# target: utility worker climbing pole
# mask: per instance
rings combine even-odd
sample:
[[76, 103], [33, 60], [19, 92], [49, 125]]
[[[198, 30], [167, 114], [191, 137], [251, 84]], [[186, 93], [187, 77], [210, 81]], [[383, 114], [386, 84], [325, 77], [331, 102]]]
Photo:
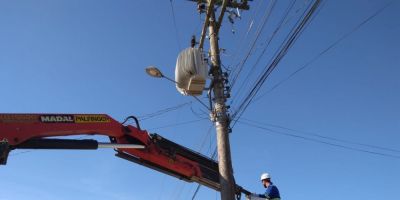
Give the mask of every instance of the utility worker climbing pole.
[[247, 198], [251, 200], [263, 199], [274, 200], [280, 200], [280, 194], [278, 188], [271, 182], [271, 178], [269, 174], [268, 173], [264, 173], [262, 174], [260, 179], [263, 185], [266, 189], [265, 193], [263, 194], [253, 194], [247, 195]]

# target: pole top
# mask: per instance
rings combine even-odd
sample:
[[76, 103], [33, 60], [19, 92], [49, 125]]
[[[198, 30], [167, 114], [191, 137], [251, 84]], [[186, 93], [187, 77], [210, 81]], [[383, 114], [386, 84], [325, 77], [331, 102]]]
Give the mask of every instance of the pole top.
[[[232, 1], [234, 0], [229, 0], [227, 4], [227, 7], [233, 8], [237, 8], [243, 10], [249, 10], [249, 8], [248, 1], [252, 1], [253, 0], [241, 0], [240, 2]], [[187, 1], [197, 2], [198, 4], [203, 3], [208, 3], [208, 0], [189, 0]], [[216, 0], [215, 3], [215, 5], [222, 5], [223, 1], [221, 0]]]

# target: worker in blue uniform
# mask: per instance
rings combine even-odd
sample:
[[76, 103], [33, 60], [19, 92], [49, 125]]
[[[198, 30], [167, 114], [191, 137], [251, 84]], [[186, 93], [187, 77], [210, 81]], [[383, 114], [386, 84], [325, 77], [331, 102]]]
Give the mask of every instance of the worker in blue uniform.
[[253, 197], [253, 199], [257, 198], [264, 198], [270, 200], [280, 200], [280, 194], [278, 188], [272, 183], [270, 174], [266, 173], [264, 173], [262, 174], [260, 179], [263, 185], [266, 189], [266, 190], [264, 194], [253, 194], [249, 195], [250, 199], [252, 199], [251, 197]]

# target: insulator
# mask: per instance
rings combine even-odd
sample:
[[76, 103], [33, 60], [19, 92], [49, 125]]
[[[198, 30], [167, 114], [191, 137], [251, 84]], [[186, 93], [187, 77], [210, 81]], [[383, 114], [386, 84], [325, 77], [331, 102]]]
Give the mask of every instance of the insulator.
[[193, 35], [191, 39], [191, 47], [194, 48], [197, 43], [196, 40], [195, 36]]

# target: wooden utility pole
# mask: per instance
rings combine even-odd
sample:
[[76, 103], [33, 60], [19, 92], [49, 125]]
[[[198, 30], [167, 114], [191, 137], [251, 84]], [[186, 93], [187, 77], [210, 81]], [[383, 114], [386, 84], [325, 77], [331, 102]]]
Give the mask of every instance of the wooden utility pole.
[[225, 88], [224, 78], [222, 73], [220, 60], [218, 38], [214, 9], [212, 7], [211, 11], [208, 28], [209, 29], [210, 47], [211, 68], [211, 72], [213, 77], [213, 81], [214, 105], [212, 116], [215, 123], [216, 129], [217, 138], [218, 158], [219, 174], [221, 190], [221, 200], [234, 200], [235, 196], [235, 185], [233, 175], [232, 165], [231, 158], [229, 136], [229, 119], [227, 115], [227, 109], [225, 103], [226, 98], [224, 90]]
[[[215, 124], [216, 128], [218, 157], [219, 177], [221, 192], [221, 200], [235, 200], [236, 186], [233, 175], [233, 171], [231, 157], [229, 137], [230, 129], [230, 119], [227, 113], [227, 107], [225, 103], [228, 97], [225, 91], [225, 82], [228, 78], [222, 74], [219, 46], [218, 41], [219, 39], [218, 34], [227, 7], [243, 9], [248, 9], [247, 0], [243, 0], [239, 3], [231, 0], [189, 0], [197, 2], [199, 6], [204, 3], [208, 4], [205, 21], [200, 39], [199, 48], [203, 49], [204, 39], [208, 28], [210, 44], [209, 54], [211, 62], [211, 67], [210, 71], [212, 76], [212, 83], [211, 87], [214, 95], [214, 104], [211, 115], [211, 119]], [[214, 8], [214, 3], [221, 6], [221, 11], [217, 22], [216, 20]]]

